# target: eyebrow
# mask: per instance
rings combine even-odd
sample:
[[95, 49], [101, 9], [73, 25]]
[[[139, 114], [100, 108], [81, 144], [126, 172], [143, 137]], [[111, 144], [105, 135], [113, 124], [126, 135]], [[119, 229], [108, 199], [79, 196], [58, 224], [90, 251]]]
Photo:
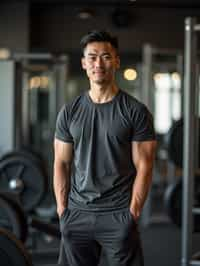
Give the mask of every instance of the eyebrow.
[[[108, 55], [111, 56], [111, 53], [107, 52], [103, 52], [100, 56]], [[88, 52], [88, 56], [95, 56], [99, 54], [90, 52], [89, 54]]]

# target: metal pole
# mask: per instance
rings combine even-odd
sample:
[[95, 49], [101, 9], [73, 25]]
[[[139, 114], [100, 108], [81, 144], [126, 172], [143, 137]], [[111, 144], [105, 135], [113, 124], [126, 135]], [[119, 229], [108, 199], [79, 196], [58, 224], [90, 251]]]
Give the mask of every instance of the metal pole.
[[195, 128], [195, 89], [196, 81], [195, 77], [196, 65], [195, 58], [196, 60], [196, 35], [194, 31], [194, 27], [196, 20], [193, 18], [186, 18], [185, 23], [185, 56], [184, 71], [185, 75], [184, 84], [184, 138], [183, 173], [183, 199], [182, 206], [183, 212], [182, 219], [183, 217], [182, 236], [182, 266], [189, 266], [190, 260], [192, 256], [192, 245], [193, 219], [192, 215], [194, 184], [194, 148], [195, 142], [194, 138]]
[[14, 144], [14, 148], [16, 149], [20, 149], [23, 145], [22, 125], [22, 66], [20, 63], [16, 62], [15, 62], [15, 85], [14, 100], [15, 104], [14, 115], [15, 119], [14, 120], [14, 137], [15, 139]]
[[29, 105], [30, 107], [29, 98], [29, 74], [23, 70], [25, 69], [23, 68], [26, 68], [27, 62], [27, 60], [24, 60], [20, 63], [22, 63], [23, 71], [22, 76], [22, 130], [23, 142], [23, 146], [29, 147], [28, 146], [30, 143], [30, 114]]
[[156, 47], [152, 48], [153, 55], [154, 54], [170, 56], [175, 56], [178, 54], [176, 53], [181, 53], [181, 50], [173, 49], [157, 48], [158, 47], [154, 48]]
[[183, 69], [183, 56], [182, 54], [178, 54], [177, 57], [177, 72], [179, 73], [180, 77], [180, 86], [181, 102], [181, 107], [180, 105], [181, 113], [181, 117], [183, 117], [183, 108], [184, 94], [183, 89], [184, 91], [183, 86], [183, 76], [184, 78]]
[[196, 78], [195, 83], [196, 81], [195, 88], [195, 136], [195, 152], [194, 150], [195, 158], [195, 162], [194, 160], [195, 168], [195, 174], [196, 172], [196, 171], [199, 167], [199, 77], [200, 71], [199, 66], [200, 68], [199, 61], [198, 64], [196, 66]]
[[149, 44], [145, 44], [143, 48], [143, 57], [142, 62], [143, 60], [143, 67], [142, 65], [143, 70], [142, 89], [142, 102], [147, 106], [149, 110], [153, 113], [153, 102], [152, 83], [152, 59], [153, 53], [152, 49], [153, 49]]
[[28, 60], [53, 60], [54, 58], [54, 56], [52, 54], [48, 53], [13, 53], [12, 57], [15, 61]]
[[[153, 49], [150, 44], [146, 44], [143, 46], [142, 63], [142, 85], [141, 98], [142, 102], [146, 105], [151, 112], [152, 113], [154, 112], [153, 103], [152, 83], [152, 63]], [[150, 223], [150, 219], [152, 210], [152, 206], [151, 193], [149, 193], [144, 206], [141, 219], [141, 223], [144, 227], [148, 225]]]
[[63, 55], [63, 56], [59, 57], [61, 58], [56, 62], [55, 66], [56, 80], [56, 110], [55, 108], [56, 113], [54, 113], [55, 116], [60, 109], [65, 103], [66, 99], [65, 95], [66, 93], [65, 91], [67, 79], [68, 73], [69, 60], [68, 57]]

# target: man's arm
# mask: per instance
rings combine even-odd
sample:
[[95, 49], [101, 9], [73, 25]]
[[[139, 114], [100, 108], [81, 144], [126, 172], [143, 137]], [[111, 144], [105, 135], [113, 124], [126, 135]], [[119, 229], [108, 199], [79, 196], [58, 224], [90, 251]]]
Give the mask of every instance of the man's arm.
[[133, 186], [132, 191], [132, 195], [130, 207], [130, 211], [135, 219], [138, 219], [140, 215], [149, 190], [151, 185], [152, 179], [153, 164], [154, 162], [156, 147], [156, 141], [144, 141], [140, 142], [132, 142], [132, 159], [137, 171], [136, 177]]
[[67, 206], [69, 189], [70, 189], [70, 181], [71, 165], [73, 157], [73, 144], [71, 143], [66, 143], [57, 139], [55, 139], [54, 144], [54, 172], [53, 183], [54, 191], [56, 199], [57, 207], [57, 212], [59, 217], [61, 216], [64, 210]]

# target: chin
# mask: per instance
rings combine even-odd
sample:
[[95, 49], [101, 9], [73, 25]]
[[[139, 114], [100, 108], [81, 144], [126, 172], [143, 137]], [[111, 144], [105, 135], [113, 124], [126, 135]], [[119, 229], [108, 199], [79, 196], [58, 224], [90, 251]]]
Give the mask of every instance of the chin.
[[102, 79], [103, 80], [94, 80], [94, 83], [101, 85], [106, 83], [106, 80]]

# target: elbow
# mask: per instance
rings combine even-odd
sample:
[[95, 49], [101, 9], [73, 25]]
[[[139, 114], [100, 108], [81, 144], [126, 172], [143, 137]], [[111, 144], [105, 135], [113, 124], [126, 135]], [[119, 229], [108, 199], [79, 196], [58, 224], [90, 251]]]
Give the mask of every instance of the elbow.
[[69, 171], [71, 168], [71, 162], [68, 162], [59, 160], [55, 160], [54, 163], [54, 172], [60, 171], [64, 172], [62, 171]]

